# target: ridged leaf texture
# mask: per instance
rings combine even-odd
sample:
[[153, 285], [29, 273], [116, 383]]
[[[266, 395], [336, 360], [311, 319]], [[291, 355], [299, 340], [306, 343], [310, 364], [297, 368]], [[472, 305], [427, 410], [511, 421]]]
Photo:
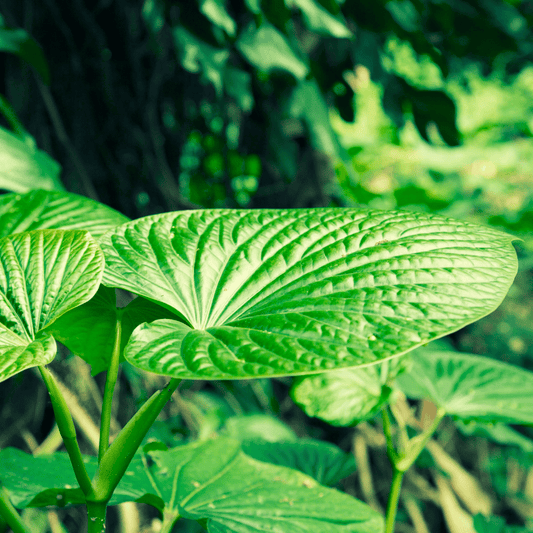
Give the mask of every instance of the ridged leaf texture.
[[398, 378], [398, 386], [410, 398], [428, 398], [438, 406], [443, 408], [447, 414], [465, 420], [485, 421], [495, 423], [500, 422], [533, 425], [533, 372], [491, 358], [456, 352], [445, 352], [424, 350], [411, 354], [413, 367]]
[[118, 225], [125, 223], [129, 220], [126, 216], [96, 201], [75, 194], [58, 191], [34, 190], [24, 194], [8, 194], [0, 196], [0, 237], [22, 232], [40, 229], [71, 229], [88, 230], [94, 237], [99, 236]]
[[226, 379], [304, 374], [369, 364], [398, 355], [458, 329], [490, 313], [503, 299], [516, 273], [517, 263], [511, 237], [492, 229], [421, 213], [326, 208], [293, 210], [198, 210], [151, 216], [120, 226], [100, 239], [106, 258], [105, 285], [126, 289], [161, 304], [176, 313], [176, 320], [161, 320], [136, 328], [124, 354], [131, 365], [160, 374], [189, 379]]
[[89, 300], [95, 293], [99, 285], [104, 265], [103, 255], [94, 239], [85, 231], [42, 230], [22, 233], [0, 239], [0, 381], [27, 368], [49, 363], [55, 356], [55, 343], [51, 336], [43, 331], [48, 326], [69, 310]]

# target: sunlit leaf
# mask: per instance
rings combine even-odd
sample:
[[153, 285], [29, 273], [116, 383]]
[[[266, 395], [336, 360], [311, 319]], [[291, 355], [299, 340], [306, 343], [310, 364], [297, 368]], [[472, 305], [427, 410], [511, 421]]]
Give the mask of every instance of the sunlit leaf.
[[55, 343], [50, 336], [41, 333], [44, 329], [69, 310], [88, 301], [96, 291], [100, 283], [104, 262], [103, 254], [94, 240], [86, 231], [41, 230], [18, 234], [0, 239], [0, 381], [27, 368], [48, 363], [55, 356]]
[[4, 189], [17, 192], [25, 192], [36, 188], [62, 191], [63, 187], [59, 179], [61, 168], [59, 164], [42, 151], [38, 149], [32, 144], [27, 142], [0, 126], [0, 189]]
[[226, 63], [229, 57], [229, 50], [216, 48], [199, 39], [182, 27], [179, 26], [173, 29], [173, 35], [183, 68], [192, 73], [199, 73], [213, 85], [219, 95], [222, 95], [223, 83], [223, 76]]
[[291, 393], [294, 400], [309, 416], [319, 418], [335, 426], [352, 426], [364, 420], [373, 418], [388, 402], [392, 392], [387, 383], [399, 370], [400, 360], [387, 361], [380, 365], [337, 371], [302, 378], [294, 385]]
[[249, 415], [234, 416], [227, 419], [223, 431], [224, 435], [240, 441], [255, 440], [259, 439], [270, 442], [279, 442], [296, 441], [297, 437], [293, 430], [279, 419], [275, 417], [264, 414], [253, 414]]
[[115, 227], [129, 220], [126, 216], [100, 203], [85, 197], [70, 193], [55, 191], [33, 190], [25, 194], [7, 194], [0, 196], [0, 237], [31, 230], [44, 229], [69, 229], [86, 230], [96, 237]]
[[454, 352], [434, 352], [425, 350], [416, 352], [411, 355], [413, 363], [413, 367], [398, 378], [398, 386], [410, 398], [428, 398], [451, 415], [462, 419], [523, 424], [533, 424], [533, 373], [520, 368], [490, 358]]
[[224, 379], [306, 374], [369, 364], [398, 355], [454, 331], [492, 311], [502, 300], [516, 274], [517, 262], [510, 236], [488, 228], [420, 213], [375, 211], [358, 209], [304, 209], [300, 210], [203, 210], [154, 215], [120, 226], [102, 238], [101, 245], [106, 257], [104, 284], [125, 289], [161, 304], [176, 314], [176, 320], [159, 320], [136, 328], [126, 349], [125, 358], [134, 366], [160, 374], [189, 379]]
[[291, 0], [286, 2], [287, 7], [296, 7], [301, 10], [309, 29], [315, 32], [338, 38], [348, 38], [353, 35], [343, 22], [331, 14], [318, 3], [313, 0]]
[[228, 13], [226, 9], [225, 2], [222, 0], [201, 0], [199, 6], [202, 13], [214, 24], [225, 30], [228, 35], [234, 36], [236, 31], [236, 26], [235, 22]]
[[298, 470], [314, 478], [318, 483], [328, 486], [332, 486], [355, 471], [355, 462], [352, 455], [347, 454], [335, 445], [326, 442], [310, 439], [301, 439], [290, 442], [272, 442], [257, 440], [249, 440], [242, 443], [243, 452], [257, 460], [291, 468]]
[[268, 72], [278, 69], [287, 71], [291, 73], [298, 79], [303, 79], [308, 72], [308, 66], [294, 53], [285, 36], [281, 33], [273, 26], [265, 22], [257, 29], [253, 23], [240, 36], [235, 45], [247, 61], [261, 71]]

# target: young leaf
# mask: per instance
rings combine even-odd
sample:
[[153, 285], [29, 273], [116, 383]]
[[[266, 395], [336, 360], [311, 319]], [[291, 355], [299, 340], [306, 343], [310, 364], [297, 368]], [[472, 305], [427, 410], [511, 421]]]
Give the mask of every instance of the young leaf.
[[400, 376], [397, 381], [398, 387], [410, 398], [429, 398], [439, 407], [444, 408], [447, 414], [466, 420], [523, 424], [533, 424], [533, 373], [517, 367], [490, 358], [454, 352], [418, 351], [411, 355], [413, 363], [412, 368]]
[[398, 373], [400, 360], [385, 361], [382, 365], [374, 365], [367, 367], [331, 372], [302, 378], [293, 385], [291, 393], [293, 399], [305, 412], [308, 416], [317, 417], [335, 426], [352, 426], [364, 420], [373, 418], [389, 400], [392, 390], [387, 384], [388, 379]]
[[33, 190], [25, 194], [8, 194], [0, 196], [0, 237], [31, 230], [44, 229], [73, 229], [86, 230], [96, 237], [115, 227], [128, 221], [128, 218], [116, 211], [98, 202], [75, 194], [57, 191]]
[[356, 470], [354, 458], [333, 444], [313, 439], [300, 439], [293, 442], [270, 442], [262, 440], [252, 440], [244, 441], [241, 445], [243, 452], [247, 455], [257, 460], [298, 470], [314, 478], [318, 483], [328, 486], [333, 486]]
[[[91, 365], [91, 372], [93, 376], [108, 369], [113, 349], [117, 314], [115, 290], [102, 286], [90, 301], [67, 312], [46, 329], [57, 340], [64, 344], [70, 351], [83, 359]], [[121, 310], [122, 316], [122, 331], [121, 340], [123, 349], [133, 331], [139, 324], [170, 316], [171, 314], [168, 310], [141, 297], [138, 297]]]
[[0, 239], [0, 382], [27, 368], [49, 363], [55, 356], [55, 343], [51, 336], [43, 332], [45, 328], [67, 311], [89, 300], [98, 288], [104, 266], [103, 254], [96, 243], [86, 231], [41, 230], [18, 234]]
[[305, 531], [311, 533], [338, 533], [346, 531], [361, 533], [375, 533], [383, 528], [381, 516], [365, 504], [337, 491], [320, 486], [311, 478], [291, 469], [255, 461], [242, 453], [237, 442], [230, 439], [220, 438], [202, 443], [188, 461], [184, 460], [183, 446], [166, 451], [155, 451], [148, 453], [158, 467], [152, 469], [152, 475], [161, 492], [166, 512], [174, 510], [182, 517], [194, 520], [207, 520], [208, 531], [251, 533], [263, 531]]
[[151, 216], [120, 226], [100, 239], [106, 258], [105, 285], [126, 289], [167, 307], [176, 314], [176, 320], [159, 320], [136, 328], [124, 354], [129, 363], [146, 370], [183, 379], [226, 379], [306, 374], [373, 363], [398, 355], [454, 331], [492, 311], [501, 302], [516, 273], [517, 263], [511, 237], [492, 229], [421, 213], [375, 211], [359, 209], [305, 209], [297, 210], [212, 210], [188, 211]]

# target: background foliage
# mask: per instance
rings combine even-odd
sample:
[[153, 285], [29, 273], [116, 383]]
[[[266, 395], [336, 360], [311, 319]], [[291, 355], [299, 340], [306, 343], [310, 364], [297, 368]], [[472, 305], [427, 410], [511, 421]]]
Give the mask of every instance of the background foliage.
[[[21, 193], [33, 188], [66, 189], [104, 202], [132, 218], [172, 210], [199, 207], [251, 207], [369, 206], [434, 212], [502, 228], [519, 237], [520, 273], [510, 294], [498, 311], [447, 340], [453, 347], [533, 368], [533, 338], [531, 297], [533, 258], [533, 66], [533, 4], [528, 0], [411, 0], [363, 2], [355, 0], [197, 0], [186, 2], [147, 0], [140, 4], [126, 0], [23, 1], [6, 0], [0, 4], [0, 126], [0, 188]], [[266, 413], [281, 415], [302, 436], [321, 437], [350, 448], [353, 434], [306, 418], [287, 398], [288, 381], [279, 381], [189, 386], [175, 414], [174, 433], [203, 435], [220, 427], [229, 414]], [[447, 426], [442, 437], [463, 464], [498, 493], [500, 514], [516, 525], [533, 519], [533, 512], [523, 502], [533, 497], [531, 429], [520, 429], [519, 446], [507, 454], [493, 444], [473, 444]], [[10, 444], [29, 447], [24, 431], [41, 440], [50, 430], [50, 414], [36, 397], [22, 417], [15, 407], [1, 407], [2, 427], [13, 427], [0, 435], [0, 448]], [[145, 396], [150, 379], [126, 368], [122, 402]], [[35, 382], [16, 378], [1, 388], [2, 406]], [[433, 531], [439, 531], [440, 517], [429, 495], [423, 509]], [[365, 498], [380, 506], [388, 485], [379, 483]], [[378, 476], [386, 467], [375, 454], [370, 473]], [[372, 455], [372, 427], [361, 432]], [[83, 386], [87, 398], [98, 396], [93, 385]], [[504, 531], [495, 521], [490, 530]]]

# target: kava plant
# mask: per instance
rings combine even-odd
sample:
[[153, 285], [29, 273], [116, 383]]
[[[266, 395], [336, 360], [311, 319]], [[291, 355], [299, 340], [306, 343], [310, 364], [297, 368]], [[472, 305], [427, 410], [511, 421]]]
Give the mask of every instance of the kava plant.
[[[16, 508], [79, 504], [87, 505], [89, 533], [104, 532], [107, 506], [129, 501], [148, 503], [163, 513], [162, 532], [170, 532], [179, 519], [195, 520], [211, 533], [251, 532], [392, 533], [403, 474], [413, 464], [445, 414], [461, 419], [533, 424], [532, 373], [496, 361], [457, 353], [419, 351], [409, 361], [404, 354], [493, 312], [507, 293], [518, 268], [511, 237], [495, 230], [427, 214], [344, 208], [277, 210], [199, 210], [159, 214], [132, 221], [96, 202], [64, 192], [33, 191], [26, 194], [8, 194], [0, 197], [0, 381], [36, 366], [48, 390], [66, 451], [38, 458], [11, 447], [0, 451], [0, 513], [15, 533], [29, 532]], [[318, 463], [327, 459], [331, 484], [335, 484], [336, 457], [326, 443], [265, 443], [254, 448], [224, 435], [169, 448], [159, 442], [144, 443], [146, 434], [182, 380], [221, 380], [310, 375], [297, 380], [292, 396], [308, 413], [340, 425], [351, 425], [382, 412], [388, 452], [394, 471], [386, 520], [366, 504], [327, 486], [328, 472], [317, 475]], [[56, 356], [56, 339], [91, 365], [93, 374], [106, 370], [98, 457], [82, 456], [68, 406], [48, 365]], [[123, 360], [139, 369], [170, 377], [167, 386], [152, 395], [110, 443], [111, 407], [119, 366]], [[437, 406], [435, 418], [414, 437], [393, 428], [389, 407], [399, 390], [412, 398], [430, 398]], [[137, 297], [124, 308], [116, 308], [115, 289], [130, 291]], [[297, 466], [306, 445], [307, 465]], [[281, 448], [285, 459], [272, 464]]]

